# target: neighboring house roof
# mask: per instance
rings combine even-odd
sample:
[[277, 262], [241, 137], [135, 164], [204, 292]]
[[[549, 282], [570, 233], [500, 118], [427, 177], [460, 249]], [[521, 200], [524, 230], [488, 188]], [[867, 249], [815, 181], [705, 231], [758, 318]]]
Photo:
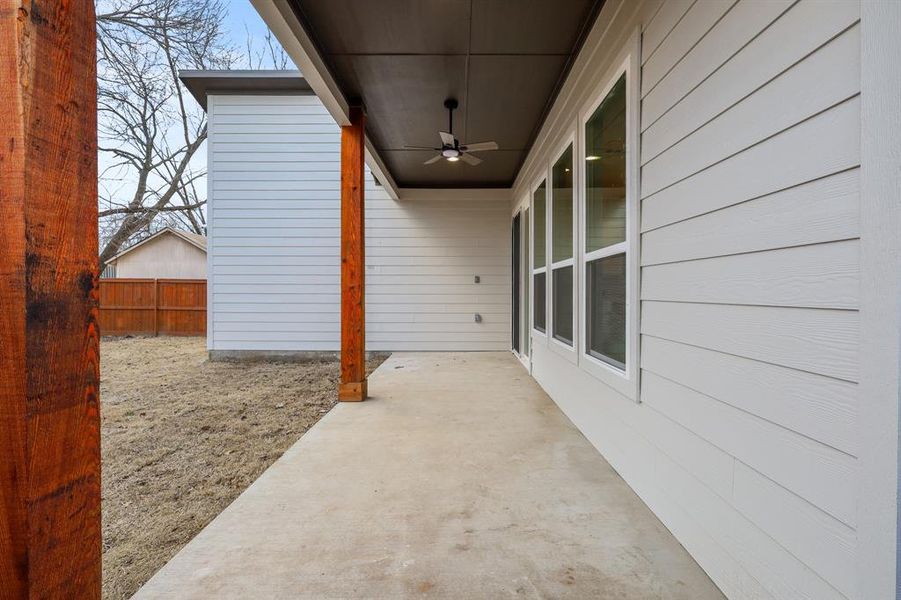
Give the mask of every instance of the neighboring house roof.
[[267, 94], [290, 94], [313, 95], [312, 88], [297, 70], [184, 70], [179, 72], [179, 78], [202, 107], [207, 110], [207, 94], [239, 94], [244, 95]]
[[207, 240], [206, 236], [169, 227], [167, 227], [127, 248], [111, 258], [109, 262], [113, 262], [128, 253], [161, 236], [169, 234], [174, 235], [179, 238], [194, 246], [205, 253], [207, 250]]

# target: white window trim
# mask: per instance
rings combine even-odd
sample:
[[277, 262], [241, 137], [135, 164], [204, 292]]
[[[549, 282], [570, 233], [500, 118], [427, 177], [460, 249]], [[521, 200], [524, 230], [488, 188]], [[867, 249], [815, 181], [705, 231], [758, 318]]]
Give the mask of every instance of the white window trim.
[[[520, 342], [521, 346], [528, 345], [528, 352], [520, 354], [520, 359], [531, 374], [532, 338], [532, 318], [533, 314], [532, 307], [532, 271], [531, 267], [532, 255], [532, 236], [531, 211], [529, 199], [525, 198], [520, 204], [518, 212], [522, 223], [529, 219], [527, 226], [523, 226], [521, 235], [527, 235], [528, 239], [524, 252], [524, 267], [525, 276], [521, 282], [521, 288], [520, 303], [528, 305], [528, 309], [524, 311], [525, 321]], [[525, 306], [520, 306], [522, 312]]]
[[[533, 294], [530, 305], [530, 330], [533, 336], [530, 354], [534, 354], [534, 348], [537, 338], [542, 344], [547, 345], [549, 325], [549, 311], [548, 292], [549, 278], [547, 269], [549, 240], [547, 235], [548, 225], [548, 211], [549, 207], [547, 182], [548, 178], [548, 172], [538, 174], [529, 189], [529, 196], [528, 200], [531, 216], [530, 229], [531, 227], [529, 263], [531, 268], [532, 285], [529, 292]], [[534, 268], [534, 254], [536, 213], [534, 203], [534, 195], [543, 182], [545, 186], [545, 267]], [[545, 332], [535, 328], [534, 317], [535, 306], [534, 295], [534, 276], [545, 272]]]
[[[522, 240], [526, 230], [523, 224], [525, 219], [526, 211], [530, 211], [530, 201], [529, 197], [523, 197], [515, 206], [510, 217], [512, 225], [514, 219], [518, 216], [520, 217], [520, 228], [521, 263], [520, 268], [524, 270], [525, 277], [520, 281], [520, 285], [518, 290], [521, 316], [525, 316], [525, 324], [521, 320], [520, 341], [520, 351], [518, 352], [511, 347], [511, 351], [529, 372], [531, 372], [531, 363], [530, 358], [531, 350], [531, 338], [528, 342], [530, 350], [527, 354], [522, 352], [525, 339], [531, 337], [532, 320], [531, 297], [529, 301], [529, 311], [524, 311], [524, 305], [526, 286], [525, 278], [532, 278], [532, 258], [531, 223], [529, 223], [529, 242], [528, 247], [522, 249]], [[531, 285], [528, 290], [531, 294]]]
[[[547, 223], [548, 235], [548, 259], [549, 273], [547, 278], [549, 294], [547, 304], [549, 317], [548, 324], [548, 336], [550, 349], [574, 364], [578, 363], [580, 331], [579, 301], [578, 297], [580, 276], [577, 261], [577, 253], [579, 245], [579, 202], [578, 189], [579, 183], [577, 159], [577, 123], [573, 123], [569, 132], [552, 154], [547, 169], [547, 195], [548, 217]], [[570, 147], [572, 147], [573, 170], [572, 217], [572, 236], [573, 244], [571, 258], [553, 262], [553, 217], [554, 213], [553, 200], [553, 167]], [[555, 269], [571, 266], [573, 271], [572, 308], [573, 319], [572, 328], [573, 335], [572, 344], [568, 344], [556, 338], [553, 327], [554, 321], [553, 276]]]
[[626, 172], [626, 241], [586, 253], [583, 243], [578, 245], [579, 282], [579, 322], [583, 328], [587, 323], [587, 303], [584, 273], [589, 261], [626, 252], [626, 369], [622, 370], [589, 354], [587, 347], [587, 335], [580, 331], [579, 340], [579, 365], [585, 371], [635, 402], [640, 402], [639, 388], [640, 368], [640, 328], [640, 264], [639, 260], [640, 238], [640, 207], [639, 112], [640, 36], [637, 29], [616, 63], [616, 68], [608, 72], [590, 101], [579, 112], [578, 145], [574, 162], [582, 173], [578, 187], [579, 228], [581, 232], [587, 223], [587, 199], [583, 166], [585, 158], [585, 128], [589, 119], [622, 75], [626, 74]]

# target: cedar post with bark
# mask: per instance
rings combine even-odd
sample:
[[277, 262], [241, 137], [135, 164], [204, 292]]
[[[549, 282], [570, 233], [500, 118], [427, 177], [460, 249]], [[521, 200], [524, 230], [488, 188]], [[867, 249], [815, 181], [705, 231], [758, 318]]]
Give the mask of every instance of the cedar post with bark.
[[0, 145], [0, 595], [4, 598], [100, 598], [101, 584], [99, 381], [97, 193], [96, 69], [94, 8], [91, 0], [0, 0]]

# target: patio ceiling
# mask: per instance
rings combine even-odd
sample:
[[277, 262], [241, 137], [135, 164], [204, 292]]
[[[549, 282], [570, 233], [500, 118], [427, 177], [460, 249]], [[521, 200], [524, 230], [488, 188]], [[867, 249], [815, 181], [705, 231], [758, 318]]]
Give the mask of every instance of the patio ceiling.
[[[363, 101], [368, 115], [367, 137], [399, 187], [510, 187], [529, 150], [583, 40], [604, 0], [330, 0], [292, 0], [288, 2], [346, 101]], [[435, 153], [408, 149], [404, 146], [439, 146], [438, 131], [447, 131], [447, 113], [442, 104], [447, 97], [456, 97], [460, 105], [454, 117], [454, 134], [463, 142], [497, 141], [501, 150], [478, 154], [485, 161], [476, 167], [443, 161], [430, 165], [422, 164]]]

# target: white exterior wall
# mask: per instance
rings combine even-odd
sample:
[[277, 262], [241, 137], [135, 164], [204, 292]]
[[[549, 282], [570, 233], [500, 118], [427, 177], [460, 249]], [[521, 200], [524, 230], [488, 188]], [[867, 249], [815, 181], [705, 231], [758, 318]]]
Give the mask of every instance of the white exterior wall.
[[[340, 129], [315, 96], [246, 96], [218, 95], [209, 97], [210, 254], [208, 347], [212, 350], [299, 351], [337, 351], [340, 346]], [[367, 170], [366, 211], [367, 299], [367, 349], [374, 350], [506, 350], [510, 344], [509, 192], [505, 190], [407, 191], [398, 202], [376, 185]], [[474, 323], [474, 313], [482, 314], [482, 323]], [[481, 284], [473, 283], [475, 274], [481, 276]]]
[[579, 356], [566, 356], [544, 337], [532, 337], [532, 374], [692, 554], [730, 598], [862, 598], [856, 528], [864, 502], [858, 492], [859, 454], [866, 437], [858, 431], [860, 264], [860, 8], [858, 2], [673, 0], [641, 2], [607, 2], [540, 134], [514, 189], [515, 211], [547, 171], [557, 149], [577, 127], [577, 115], [619, 65], [635, 32], [641, 30], [640, 141], [640, 300], [632, 304], [640, 319], [640, 392], [638, 403], [590, 374]]
[[[403, 191], [400, 201], [392, 200], [384, 190], [370, 185], [366, 197], [366, 348], [373, 350], [508, 350], [511, 343], [511, 299], [509, 190], [455, 191], [427, 190]], [[475, 314], [481, 315], [482, 322], [475, 322]], [[475, 275], [480, 277], [480, 283], [474, 284]]]
[[207, 256], [205, 252], [174, 234], [164, 234], [143, 244], [119, 258], [115, 262], [116, 278], [198, 279], [205, 279], [207, 274]]

